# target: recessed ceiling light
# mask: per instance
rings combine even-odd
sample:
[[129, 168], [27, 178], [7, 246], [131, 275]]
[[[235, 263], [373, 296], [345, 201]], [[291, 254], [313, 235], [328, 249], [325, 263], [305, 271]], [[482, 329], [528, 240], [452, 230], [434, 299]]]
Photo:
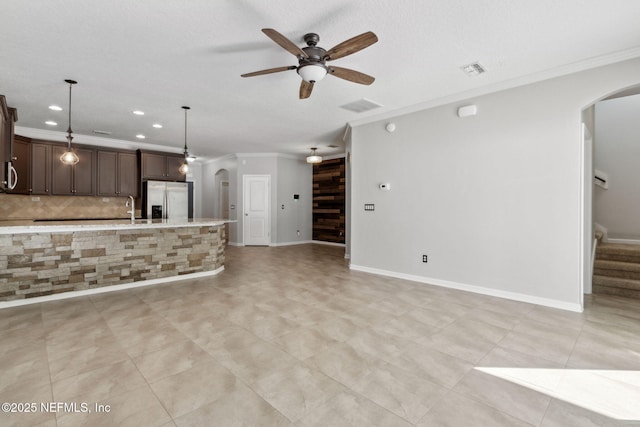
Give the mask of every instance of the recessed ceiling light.
[[60, 106], [56, 105], [50, 105], [48, 108], [55, 111], [62, 111], [62, 108]]
[[143, 111], [139, 110], [135, 110], [134, 109], [133, 114], [138, 115], [144, 115], [145, 113]]
[[137, 134], [136, 137], [136, 138], [140, 139], [144, 139], [146, 138], [145, 135], [141, 134]]
[[49, 120], [44, 123], [50, 126], [57, 126], [57, 122]]
[[156, 124], [151, 125], [155, 128], [158, 128], [159, 129], [164, 127], [160, 124], [156, 123]]

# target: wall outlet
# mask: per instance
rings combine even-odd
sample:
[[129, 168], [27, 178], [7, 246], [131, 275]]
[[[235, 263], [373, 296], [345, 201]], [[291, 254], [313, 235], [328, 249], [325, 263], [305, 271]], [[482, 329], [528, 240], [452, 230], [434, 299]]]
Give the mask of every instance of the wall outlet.
[[422, 261], [423, 263], [427, 263], [428, 261], [428, 256], [426, 255], [422, 255]]

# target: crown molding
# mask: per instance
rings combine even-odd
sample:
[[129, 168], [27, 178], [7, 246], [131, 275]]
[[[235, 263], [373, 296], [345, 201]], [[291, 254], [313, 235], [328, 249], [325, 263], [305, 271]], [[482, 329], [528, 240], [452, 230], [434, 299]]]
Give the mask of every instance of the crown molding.
[[[182, 154], [183, 150], [165, 146], [146, 143], [129, 141], [102, 137], [77, 134], [73, 134], [73, 144], [81, 144], [95, 146], [133, 150], [139, 149], [146, 150], [168, 152]], [[68, 135], [64, 132], [15, 126], [15, 134], [30, 138], [67, 143], [66, 137]]]
[[640, 57], [640, 47], [633, 48], [572, 63], [535, 73], [465, 91], [393, 110], [360, 119], [347, 122], [347, 126], [352, 127], [358, 126], [409, 114], [424, 110], [441, 106], [497, 92], [576, 73]]

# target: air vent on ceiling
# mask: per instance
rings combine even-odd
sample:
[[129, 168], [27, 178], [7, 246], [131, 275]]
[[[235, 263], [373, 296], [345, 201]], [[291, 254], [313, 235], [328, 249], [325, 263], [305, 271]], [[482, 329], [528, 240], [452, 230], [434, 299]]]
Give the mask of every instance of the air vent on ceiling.
[[487, 70], [479, 62], [476, 62], [469, 64], [462, 67], [461, 68], [463, 72], [470, 76], [477, 76], [486, 72]]
[[382, 107], [383, 105], [372, 101], [365, 98], [361, 98], [363, 99], [351, 103], [340, 106], [341, 108], [358, 113], [369, 111], [374, 109]]
[[112, 133], [113, 132], [98, 130], [93, 130], [93, 133], [103, 135], [111, 135]]

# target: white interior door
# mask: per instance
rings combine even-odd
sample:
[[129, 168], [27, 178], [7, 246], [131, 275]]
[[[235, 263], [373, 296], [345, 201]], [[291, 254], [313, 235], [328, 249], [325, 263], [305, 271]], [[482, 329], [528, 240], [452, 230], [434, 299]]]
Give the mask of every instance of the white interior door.
[[270, 245], [270, 230], [271, 226], [270, 219], [270, 175], [243, 175], [243, 200], [244, 204], [243, 231], [244, 245]]

